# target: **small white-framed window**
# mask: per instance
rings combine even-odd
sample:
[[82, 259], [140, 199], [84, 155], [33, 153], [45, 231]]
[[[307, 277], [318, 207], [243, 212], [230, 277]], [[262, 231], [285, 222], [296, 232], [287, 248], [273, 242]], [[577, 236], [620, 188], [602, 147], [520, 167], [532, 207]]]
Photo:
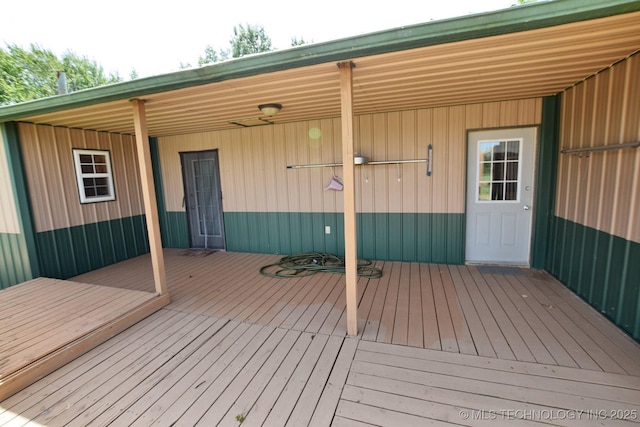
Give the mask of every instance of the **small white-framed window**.
[[81, 203], [91, 203], [115, 200], [115, 196], [110, 155], [109, 151], [105, 150], [73, 149], [73, 154], [76, 172], [76, 176]]

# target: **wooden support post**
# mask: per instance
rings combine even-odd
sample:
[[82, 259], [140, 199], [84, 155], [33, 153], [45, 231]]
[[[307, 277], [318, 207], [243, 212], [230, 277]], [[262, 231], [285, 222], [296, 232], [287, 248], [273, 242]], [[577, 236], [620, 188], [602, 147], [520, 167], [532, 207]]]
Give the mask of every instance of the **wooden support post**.
[[160, 294], [167, 294], [165, 267], [162, 246], [156, 197], [147, 129], [144, 100], [132, 99], [136, 142], [139, 165], [147, 226], [147, 231], [149, 240], [156, 292]]
[[358, 335], [357, 324], [357, 252], [355, 188], [354, 149], [353, 112], [352, 69], [355, 65], [349, 60], [338, 64], [340, 71], [342, 142], [343, 178], [344, 216], [345, 259], [346, 271], [346, 297], [347, 331], [349, 335], [354, 336]]

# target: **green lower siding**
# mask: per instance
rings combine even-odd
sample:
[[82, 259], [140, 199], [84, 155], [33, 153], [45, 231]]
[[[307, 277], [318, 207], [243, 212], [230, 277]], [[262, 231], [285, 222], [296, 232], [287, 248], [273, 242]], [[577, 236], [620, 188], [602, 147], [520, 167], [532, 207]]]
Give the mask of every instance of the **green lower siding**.
[[632, 242], [555, 216], [554, 232], [555, 237], [548, 262], [547, 270], [574, 292], [610, 319], [617, 325], [636, 339], [640, 341], [640, 243]]
[[140, 215], [57, 230], [36, 233], [36, 243], [40, 267], [40, 272], [42, 276], [64, 279], [150, 252], [146, 231], [146, 222], [144, 216]]
[[20, 234], [0, 233], [0, 290], [16, 284], [32, 279], [32, 275], [28, 253], [24, 237]]
[[[358, 247], [359, 257], [378, 260], [392, 260], [460, 264], [464, 263], [464, 214], [383, 214], [361, 213], [357, 215]], [[290, 254], [312, 251], [320, 251], [344, 255], [343, 213], [225, 212], [224, 221], [227, 250], [231, 251], [261, 253]], [[185, 248], [189, 245], [186, 213], [182, 212], [166, 212], [163, 241], [165, 247]], [[330, 226], [332, 234], [325, 234], [325, 226]]]
[[166, 212], [160, 216], [163, 247], [170, 248], [189, 248], [190, 244], [189, 237], [189, 232], [187, 224], [187, 217], [185, 212]]

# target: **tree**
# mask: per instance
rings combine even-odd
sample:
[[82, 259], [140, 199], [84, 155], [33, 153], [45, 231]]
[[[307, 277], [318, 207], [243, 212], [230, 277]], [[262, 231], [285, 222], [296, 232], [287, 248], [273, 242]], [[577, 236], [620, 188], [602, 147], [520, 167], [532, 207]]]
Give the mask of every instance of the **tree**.
[[103, 68], [95, 61], [84, 56], [80, 56], [70, 51], [65, 52], [60, 59], [52, 52], [37, 45], [32, 44], [28, 50], [14, 44], [7, 44], [5, 49], [0, 48], [0, 105], [4, 105], [28, 101], [57, 94], [57, 72], [62, 70], [66, 73], [68, 89], [70, 92], [122, 81], [121, 77], [116, 74], [106, 74]]
[[238, 58], [250, 54], [272, 51], [273, 50], [271, 38], [266, 35], [263, 27], [247, 24], [246, 29], [241, 23], [239, 26], [234, 28], [234, 35], [230, 41], [231, 47], [231, 54], [233, 58]]
[[230, 49], [219, 49], [217, 52], [213, 46], [207, 45], [205, 49], [204, 56], [200, 56], [198, 60], [198, 66], [224, 61], [230, 58], [238, 58], [250, 54], [270, 51], [274, 50], [272, 44], [270, 37], [266, 35], [264, 28], [259, 26], [253, 26], [248, 23], [246, 27], [241, 24], [234, 26], [234, 36], [229, 40]]
[[299, 39], [295, 36], [291, 38], [291, 46], [294, 47], [303, 45], [311, 43], [313, 43], [313, 40], [310, 42], [305, 41], [303, 37], [300, 37]]
[[229, 58], [229, 50], [222, 50], [216, 51], [211, 45], [207, 45], [205, 49], [205, 53], [204, 57], [199, 57], [198, 61], [198, 65], [202, 66], [206, 64], [215, 63], [223, 61]]

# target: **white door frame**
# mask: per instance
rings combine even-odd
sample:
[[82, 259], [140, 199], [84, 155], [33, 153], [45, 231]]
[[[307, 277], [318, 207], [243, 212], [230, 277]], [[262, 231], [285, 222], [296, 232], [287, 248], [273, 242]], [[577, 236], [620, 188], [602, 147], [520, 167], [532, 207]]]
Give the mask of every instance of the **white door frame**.
[[467, 135], [467, 148], [466, 213], [465, 260], [467, 264], [513, 265], [530, 266], [533, 221], [535, 172], [539, 127], [524, 127], [469, 131]]

